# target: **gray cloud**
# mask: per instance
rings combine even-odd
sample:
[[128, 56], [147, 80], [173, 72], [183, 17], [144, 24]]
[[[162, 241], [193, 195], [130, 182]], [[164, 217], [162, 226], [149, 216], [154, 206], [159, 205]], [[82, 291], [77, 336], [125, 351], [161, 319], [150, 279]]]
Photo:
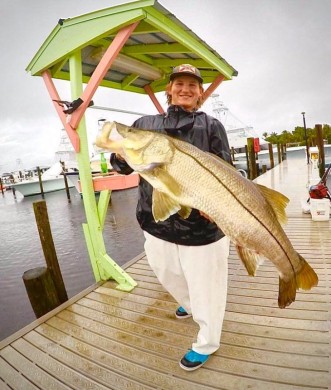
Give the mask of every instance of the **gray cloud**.
[[[307, 126], [312, 127], [317, 123], [331, 123], [330, 101], [331, 75], [329, 60], [331, 53], [331, 27], [329, 21], [331, 10], [331, 2], [327, 0], [210, 0], [203, 1], [192, 0], [189, 4], [175, 0], [161, 0], [161, 4], [174, 14], [212, 47], [240, 72], [238, 77], [220, 86], [217, 91], [221, 99], [237, 117], [247, 124], [253, 126], [258, 133], [289, 130], [302, 123], [301, 111], [306, 111]], [[0, 170], [14, 169], [18, 158], [27, 166], [51, 162], [60, 138], [61, 125], [41, 78], [28, 75], [25, 68], [59, 19], [77, 15], [123, 2], [120, 1], [98, 0], [91, 2], [71, 2], [66, 0], [48, 1], [2, 0], [1, 8], [0, 45], [3, 49], [2, 92], [0, 99]], [[135, 111], [155, 113], [154, 106], [145, 97], [124, 95], [118, 91], [107, 91], [99, 90], [94, 100], [97, 104]], [[89, 110], [87, 117], [89, 135], [93, 139], [96, 129], [96, 121], [106, 113]], [[58, 85], [62, 98], [71, 100], [69, 84], [61, 81]], [[110, 117], [130, 124], [135, 118], [107, 113]], [[204, 108], [211, 113], [211, 103], [207, 102]], [[165, 98], [160, 94], [161, 103], [165, 106]]]

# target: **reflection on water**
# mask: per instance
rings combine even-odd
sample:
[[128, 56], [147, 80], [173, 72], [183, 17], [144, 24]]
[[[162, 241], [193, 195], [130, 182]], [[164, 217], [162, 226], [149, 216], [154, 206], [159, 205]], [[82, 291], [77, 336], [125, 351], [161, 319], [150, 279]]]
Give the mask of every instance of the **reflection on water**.
[[[23, 198], [18, 192], [16, 201], [11, 191], [8, 191], [0, 195], [0, 340], [8, 336], [33, 321], [35, 317], [28, 299], [22, 278], [23, 273], [29, 269], [46, 265], [41, 246], [33, 209], [33, 202], [40, 200], [41, 196]], [[82, 199], [75, 189], [71, 189], [71, 203], [68, 203], [65, 191], [45, 194], [45, 198], [54, 242], [64, 281], [69, 297], [75, 295], [95, 282], [89, 259], [81, 225], [86, 221]], [[143, 251], [143, 235], [135, 217], [135, 211], [137, 195], [137, 188], [113, 192], [105, 223], [104, 236], [107, 252], [118, 264], [122, 265]]]

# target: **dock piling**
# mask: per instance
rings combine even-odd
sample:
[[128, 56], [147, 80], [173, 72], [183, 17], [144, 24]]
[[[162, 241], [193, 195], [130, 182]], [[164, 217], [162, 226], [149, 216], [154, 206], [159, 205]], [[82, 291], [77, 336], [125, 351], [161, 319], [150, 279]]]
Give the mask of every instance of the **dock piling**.
[[37, 167], [38, 177], [39, 181], [40, 189], [42, 197], [43, 199], [44, 197], [44, 193], [42, 180], [40, 167], [38, 165]]
[[63, 280], [57, 257], [53, 240], [49, 222], [46, 203], [43, 199], [39, 201], [35, 202], [34, 201], [33, 206], [36, 220], [43, 251], [48, 269], [54, 282], [60, 302], [62, 303], [68, 300], [67, 292], [66, 291]]
[[24, 272], [23, 277], [24, 284], [31, 304], [33, 310], [37, 318], [42, 316], [55, 308], [61, 304], [52, 278], [49, 269], [46, 267], [38, 267]]

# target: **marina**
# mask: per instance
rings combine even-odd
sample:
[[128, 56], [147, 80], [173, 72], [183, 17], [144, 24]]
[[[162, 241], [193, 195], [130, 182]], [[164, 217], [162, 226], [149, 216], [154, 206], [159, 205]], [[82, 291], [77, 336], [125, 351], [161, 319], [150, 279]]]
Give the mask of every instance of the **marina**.
[[2, 388], [23, 389], [37, 388], [78, 389], [88, 388], [101, 389], [193, 389], [273, 389], [278, 390], [329, 389], [331, 382], [330, 362], [331, 278], [331, 246], [330, 221], [313, 221], [310, 214], [302, 213], [301, 201], [307, 197], [307, 184], [311, 175], [311, 166], [307, 166], [304, 159], [285, 161], [255, 180], [259, 183], [277, 189], [291, 199], [287, 209], [288, 221], [285, 230], [296, 250], [306, 258], [319, 275], [319, 285], [310, 291], [298, 291], [296, 302], [286, 309], [279, 309], [277, 305], [278, 277], [274, 267], [267, 261], [258, 269], [256, 277], [249, 277], [232, 246], [229, 261], [229, 284], [227, 306], [220, 348], [198, 372], [188, 373], [180, 369], [178, 361], [196, 334], [197, 328], [192, 319], [178, 321], [175, 317], [176, 303], [161, 287], [148, 265], [143, 253], [124, 266], [126, 271], [139, 285], [130, 292], [119, 291], [113, 281], [100, 282], [91, 286], [62, 305], [0, 343], [0, 367]]
[[[41, 197], [7, 190], [1, 193], [0, 302], [0, 389], [114, 389], [222, 389], [226, 390], [249, 389], [265, 390], [331, 389], [331, 279], [330, 196], [325, 183], [312, 191], [330, 158], [328, 144], [325, 155], [323, 145], [330, 142], [330, 125], [315, 125], [317, 148], [309, 155], [305, 115], [299, 145], [304, 135], [306, 147], [285, 151], [285, 136], [277, 140], [278, 166], [265, 161], [272, 146], [256, 137], [252, 126], [227, 126], [233, 159], [238, 172], [200, 150], [192, 155], [183, 142], [154, 133], [146, 144], [138, 142], [146, 139], [146, 133], [126, 128], [118, 132], [125, 138], [119, 149], [113, 148], [115, 142], [104, 127], [102, 138], [94, 144], [119, 153], [117, 165], [122, 166], [120, 155], [137, 171], [146, 164], [152, 170], [141, 174], [153, 183], [153, 217], [162, 222], [175, 212], [186, 219], [192, 208], [213, 219], [240, 248], [255, 269], [255, 251], [272, 259], [260, 265], [254, 277], [248, 275], [232, 242], [230, 248], [227, 302], [220, 347], [198, 371], [187, 372], [197, 362], [186, 357], [178, 364], [196, 337], [198, 326], [191, 318], [177, 319], [175, 314], [178, 304], [159, 282], [149, 265], [143, 249], [143, 233], [134, 217], [138, 195], [149, 204], [151, 195], [137, 187], [139, 176], [135, 173], [126, 177], [113, 173], [103, 152], [96, 158], [99, 171], [96, 176], [91, 165], [89, 132], [86, 113], [95, 103], [99, 90], [111, 104], [115, 99], [114, 90], [132, 96], [145, 95], [160, 115], [156, 116], [163, 127], [150, 128], [173, 131], [191, 131], [194, 136], [207, 138], [200, 148], [221, 156], [227, 149], [216, 124], [206, 116], [205, 125], [198, 126], [196, 110], [202, 102], [213, 96], [223, 81], [230, 81], [238, 75], [238, 71], [170, 11], [155, 0], [138, 0], [58, 20], [26, 67], [26, 71], [43, 82], [69, 144], [71, 156], [77, 164], [71, 189], [55, 191], [43, 192], [39, 177], [43, 209], [36, 228], [33, 214], [35, 203]], [[50, 261], [44, 246], [52, 247], [53, 236], [65, 287], [64, 296], [48, 313], [34, 316], [21, 279], [28, 269], [44, 265], [43, 252], [47, 265], [48, 280], [39, 290], [34, 278], [29, 285], [35, 284], [35, 302], [42, 303], [50, 296], [59, 298], [53, 266]], [[283, 231], [275, 220], [285, 223], [283, 208], [287, 200], [263, 187], [274, 188], [290, 199], [286, 212], [288, 220], [284, 229], [295, 249], [312, 267], [316, 274], [300, 259], [282, 234], [277, 235], [273, 230]], [[167, 128], [160, 97], [166, 91], [176, 113], [177, 125]], [[205, 243], [207, 237], [201, 227], [206, 221], [196, 212], [198, 217], [191, 235], [196, 241], [199, 233]], [[187, 281], [188, 290], [200, 288], [203, 279], [195, 266], [193, 285]], [[216, 101], [213, 109], [217, 118], [230, 113], [224, 105]], [[187, 110], [194, 120], [182, 127], [178, 126], [183, 112]], [[225, 215], [218, 202], [226, 201], [231, 198]], [[256, 67], [254, 73], [258, 86], [263, 72]], [[187, 80], [183, 85], [167, 82], [177, 77]], [[201, 288], [196, 302], [213, 307], [210, 300], [201, 302]], [[52, 234], [47, 235], [41, 226], [48, 226], [48, 213]], [[210, 287], [210, 272], [204, 283], [209, 292], [216, 292]], [[259, 191], [239, 173], [261, 185]], [[247, 236], [246, 226], [253, 224], [254, 234]], [[317, 198], [321, 189], [328, 194], [328, 199]], [[295, 289], [300, 286], [311, 290], [297, 292], [295, 300]], [[68, 84], [70, 96], [66, 96], [62, 84]], [[162, 137], [174, 146], [168, 151]], [[236, 229], [226, 229], [229, 219]], [[258, 176], [258, 165], [263, 165], [262, 175]], [[210, 186], [205, 180], [205, 175], [211, 175]], [[177, 148], [186, 159], [178, 159]], [[180, 238], [174, 237], [171, 242], [178, 243]], [[214, 286], [221, 281], [214, 277]], [[176, 215], [174, 221], [184, 222]], [[182, 92], [189, 86], [191, 93]], [[252, 203], [257, 211], [250, 212]], [[227, 183], [222, 175], [231, 178]], [[207, 131], [194, 133], [199, 128]], [[188, 184], [181, 183], [184, 176]]]

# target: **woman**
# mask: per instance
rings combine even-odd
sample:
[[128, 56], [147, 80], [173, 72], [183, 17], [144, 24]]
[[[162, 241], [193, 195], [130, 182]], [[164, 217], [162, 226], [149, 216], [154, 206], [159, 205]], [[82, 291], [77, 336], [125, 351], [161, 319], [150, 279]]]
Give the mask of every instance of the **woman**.
[[[191, 317], [200, 326], [196, 341], [180, 361], [180, 365], [184, 370], [192, 371], [202, 366], [219, 347], [227, 293], [227, 260], [229, 252], [229, 240], [208, 217], [194, 209], [186, 220], [176, 214], [161, 222], [155, 222], [152, 213], [152, 186], [141, 178], [139, 186], [139, 196], [137, 208], [137, 218], [146, 238], [145, 251], [149, 263], [160, 282], [176, 300], [179, 305], [175, 316], [180, 319]], [[142, 117], [133, 123], [133, 127], [161, 132], [188, 142], [204, 151], [212, 153], [231, 163], [230, 152], [226, 131], [220, 121], [199, 110], [203, 101], [203, 80], [198, 69], [188, 63], [174, 68], [166, 89], [167, 100], [169, 105], [167, 113]], [[132, 170], [120, 155], [111, 154], [111, 163], [114, 169], [121, 173], [130, 174]]]

